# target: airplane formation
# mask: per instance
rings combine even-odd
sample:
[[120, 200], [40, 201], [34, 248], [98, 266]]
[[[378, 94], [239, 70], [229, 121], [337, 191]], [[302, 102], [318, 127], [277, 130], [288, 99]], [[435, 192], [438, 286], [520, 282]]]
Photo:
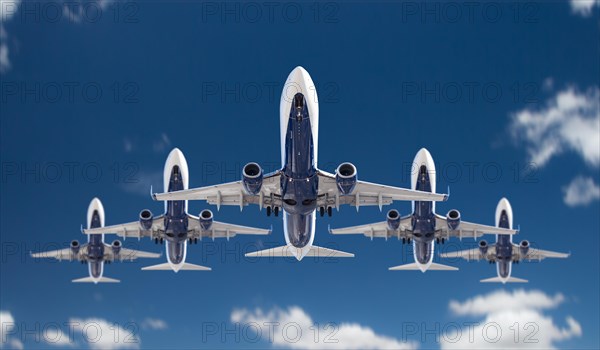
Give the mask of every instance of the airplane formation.
[[333, 210], [345, 205], [359, 207], [390, 205], [397, 201], [412, 201], [412, 213], [402, 217], [396, 209], [389, 210], [383, 221], [351, 227], [329, 229], [331, 234], [362, 234], [371, 238], [395, 238], [413, 246], [414, 262], [388, 268], [392, 270], [459, 270], [454, 267], [433, 262], [435, 244], [442, 244], [452, 237], [477, 239], [485, 234], [496, 234], [496, 243], [490, 245], [483, 239], [475, 249], [441, 253], [441, 258], [462, 258], [468, 260], [484, 260], [496, 264], [497, 277], [484, 279], [480, 282], [528, 282], [511, 276], [512, 264], [522, 261], [540, 261], [545, 258], [565, 258], [570, 255], [533, 248], [526, 239], [515, 245], [511, 238], [519, 232], [513, 228], [513, 211], [506, 197], [499, 201], [495, 215], [495, 225], [491, 226], [463, 221], [459, 211], [453, 208], [445, 216], [435, 213], [435, 202], [448, 200], [448, 194], [436, 194], [436, 175], [434, 161], [426, 148], [420, 149], [414, 159], [410, 189], [367, 182], [357, 179], [357, 168], [351, 163], [340, 163], [334, 174], [323, 171], [317, 167], [319, 113], [317, 93], [312, 79], [304, 68], [298, 66], [288, 75], [280, 101], [281, 169], [265, 175], [259, 164], [252, 162], [244, 165], [240, 181], [189, 189], [189, 169], [183, 153], [175, 147], [168, 156], [164, 168], [163, 193], [152, 193], [153, 200], [165, 202], [164, 214], [156, 216], [148, 209], [141, 210], [138, 220], [127, 223], [105, 226], [105, 213], [101, 201], [95, 197], [90, 203], [87, 214], [87, 228], [81, 231], [88, 236], [88, 243], [81, 245], [74, 239], [68, 248], [48, 252], [32, 253], [33, 258], [51, 258], [88, 263], [89, 277], [76, 279], [72, 282], [120, 282], [103, 276], [104, 263], [142, 258], [157, 258], [162, 255], [123, 248], [121, 242], [116, 240], [110, 245], [104, 243], [104, 234], [115, 234], [123, 238], [146, 237], [165, 246], [166, 263], [145, 267], [141, 270], [188, 270], [205, 271], [211, 268], [186, 262], [188, 245], [196, 244], [203, 238], [232, 238], [238, 234], [261, 235], [271, 234], [271, 230], [237, 225], [215, 221], [212, 211], [205, 209], [196, 216], [188, 213], [188, 200], [202, 200], [219, 208], [225, 205], [244, 207], [255, 204], [269, 216], [282, 216], [285, 245], [245, 254], [250, 257], [293, 257], [299, 261], [306, 257], [353, 257], [354, 254], [314, 245], [316, 216], [332, 215]]

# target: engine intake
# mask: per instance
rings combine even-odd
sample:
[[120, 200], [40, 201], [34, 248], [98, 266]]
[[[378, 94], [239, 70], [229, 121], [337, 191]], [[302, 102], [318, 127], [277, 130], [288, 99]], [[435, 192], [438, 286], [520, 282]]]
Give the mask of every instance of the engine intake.
[[242, 181], [245, 191], [249, 194], [255, 195], [259, 193], [261, 189], [263, 181], [263, 172], [261, 168], [257, 163], [252, 162], [245, 165], [243, 169], [242, 176]]
[[487, 252], [489, 247], [487, 241], [483, 240], [482, 239], [479, 243], [479, 249], [482, 255], [485, 255]]
[[525, 240], [522, 240], [519, 245], [520, 255], [525, 256], [526, 256], [529, 250], [530, 246], [530, 245], [529, 241]]
[[204, 230], [210, 230], [211, 227], [213, 222], [213, 215], [212, 211], [208, 210], [204, 210], [200, 212], [199, 219], [200, 227]]
[[387, 225], [390, 230], [394, 230], [394, 231], [398, 230], [398, 229], [400, 225], [400, 215], [398, 211], [394, 209], [388, 211], [387, 216]]
[[78, 241], [77, 240], [73, 240], [72, 242], [71, 240], [70, 246], [72, 253], [76, 255], [78, 253], [80, 249], [80, 245]]
[[349, 194], [353, 191], [357, 181], [357, 170], [355, 166], [351, 163], [343, 163], [338, 166], [335, 173], [336, 182], [338, 189], [341, 193], [345, 195]]
[[140, 226], [142, 230], [149, 230], [152, 228], [153, 216], [152, 212], [147, 209], [145, 209], [140, 212], [139, 218]]
[[121, 241], [117, 240], [116, 240], [112, 242], [111, 246], [114, 254], [117, 255], [119, 254], [121, 249], [122, 245]]
[[447, 213], [446, 218], [447, 224], [449, 229], [452, 230], [456, 230], [459, 228], [460, 224], [461, 216], [459, 211], [455, 209], [452, 209]]

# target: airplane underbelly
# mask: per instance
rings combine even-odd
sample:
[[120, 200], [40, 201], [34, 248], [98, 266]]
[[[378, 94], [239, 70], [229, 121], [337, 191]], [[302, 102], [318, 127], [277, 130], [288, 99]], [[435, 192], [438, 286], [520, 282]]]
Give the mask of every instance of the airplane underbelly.
[[185, 258], [185, 250], [184, 243], [177, 242], [177, 243], [167, 241], [166, 244], [167, 257], [170, 263], [177, 265], [183, 262]]
[[300, 214], [291, 214], [284, 211], [284, 227], [286, 238], [289, 244], [297, 248], [302, 248], [312, 243], [314, 236], [314, 222], [315, 214], [314, 212], [308, 215]]

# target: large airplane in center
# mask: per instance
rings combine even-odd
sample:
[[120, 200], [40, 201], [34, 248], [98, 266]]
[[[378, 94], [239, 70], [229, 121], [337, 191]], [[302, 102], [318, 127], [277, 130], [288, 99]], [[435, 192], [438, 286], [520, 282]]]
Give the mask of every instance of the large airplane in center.
[[[444, 258], [454, 258], [458, 257], [467, 260], [485, 260], [496, 264], [497, 272], [497, 277], [490, 278], [481, 280], [480, 282], [489, 283], [499, 282], [504, 284], [507, 283], [524, 283], [529, 281], [511, 276], [513, 262], [518, 263], [525, 260], [530, 261], [540, 261], [546, 258], [567, 258], [569, 254], [543, 250], [532, 247], [528, 240], [521, 241], [518, 245], [512, 242], [512, 236], [508, 235], [498, 234], [496, 237], [496, 243], [490, 245], [484, 240], [480, 241], [477, 248], [439, 254]], [[513, 224], [513, 211], [509, 202], [506, 198], [502, 198], [498, 203], [495, 215], [496, 226], [511, 229]]]
[[[104, 264], [116, 261], [133, 260], [139, 258], [157, 258], [161, 256], [159, 254], [123, 248], [121, 241], [115, 240], [109, 245], [104, 242], [104, 234], [89, 234], [87, 244], [81, 244], [76, 240], [71, 241], [70, 247], [62, 249], [44, 252], [32, 253], [31, 256], [35, 258], [54, 258], [60, 261], [64, 260], [69, 261], [77, 260], [88, 264], [89, 276], [73, 280], [72, 282], [79, 283], [117, 283], [119, 280], [103, 276], [104, 268]], [[101, 202], [98, 198], [94, 198], [90, 203], [87, 213], [87, 228], [94, 228], [103, 227], [105, 222], [105, 213], [104, 208]]]
[[[460, 212], [455, 209], [450, 210], [445, 217], [435, 213], [435, 202], [429, 201], [415, 200], [412, 205], [412, 213], [403, 217], [394, 209], [388, 211], [386, 221], [346, 228], [330, 229], [331, 234], [363, 234], [369, 238], [378, 237], [385, 238], [396, 237], [404, 243], [413, 243], [414, 262], [389, 268], [391, 270], [419, 270], [423, 272], [430, 270], [458, 270], [455, 267], [433, 263], [434, 251], [434, 242], [443, 243], [450, 237], [469, 238], [476, 238], [486, 234], [499, 234], [510, 236], [518, 232], [510, 227], [504, 228], [478, 224], [462, 221]], [[436, 187], [436, 176], [435, 165], [431, 156], [427, 149], [423, 148], [418, 151], [414, 159], [411, 180], [412, 189], [435, 193]]]
[[289, 75], [284, 86], [280, 102], [280, 132], [282, 169], [266, 175], [257, 163], [249, 163], [244, 166], [241, 180], [228, 183], [180, 191], [173, 191], [154, 195], [155, 200], [205, 200], [218, 208], [222, 205], [233, 205], [242, 208], [250, 204], [258, 205], [260, 209], [265, 208], [268, 216], [273, 212], [278, 217], [279, 209], [283, 209], [283, 226], [286, 245], [247, 254], [245, 256], [270, 257], [295, 257], [298, 261], [306, 256], [317, 257], [352, 257], [352, 254], [313, 245], [315, 234], [316, 213], [332, 215], [332, 208], [339, 209], [340, 205], [362, 206], [376, 205], [381, 207], [398, 200], [445, 201], [448, 195], [375, 184], [358, 180], [356, 167], [350, 163], [342, 163], [333, 175], [317, 168], [319, 115], [318, 100], [314, 83], [307, 71], [301, 67], [296, 67]]
[[[212, 270], [208, 267], [192, 264], [186, 262], [187, 250], [187, 243], [197, 243], [200, 238], [231, 238], [237, 234], [268, 235], [270, 230], [230, 224], [213, 220], [213, 213], [209, 210], [202, 210], [199, 216], [195, 216], [188, 213], [188, 202], [184, 200], [170, 200], [165, 203], [165, 213], [156, 217], [147, 209], [140, 211], [139, 220], [129, 223], [88, 229], [83, 232], [92, 235], [102, 233], [113, 233], [123, 237], [148, 237], [154, 240], [156, 244], [166, 242], [167, 263], [145, 267], [141, 270], [172, 270], [176, 272], [183, 270], [192, 270], [201, 271]], [[164, 169], [164, 191], [175, 191], [188, 189], [189, 175], [187, 162], [183, 154], [178, 148], [174, 148], [167, 158]]]

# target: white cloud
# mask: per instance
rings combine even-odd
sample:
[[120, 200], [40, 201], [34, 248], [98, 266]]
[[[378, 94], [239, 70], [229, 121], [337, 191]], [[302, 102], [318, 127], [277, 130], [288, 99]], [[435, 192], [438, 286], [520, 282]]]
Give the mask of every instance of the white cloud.
[[53, 326], [49, 325], [45, 326], [42, 332], [42, 337], [45, 342], [50, 345], [60, 347], [73, 347], [77, 345], [72, 339], [70, 339], [68, 335], [64, 333], [58, 324]]
[[9, 55], [8, 34], [5, 29], [4, 24], [5, 22], [14, 16], [18, 9], [21, 0], [0, 0], [0, 73], [4, 73], [8, 71], [11, 67], [11, 63]]
[[572, 12], [579, 15], [586, 17], [590, 16], [592, 13], [594, 5], [595, 6], [600, 6], [600, 0], [570, 0], [570, 4]]
[[17, 330], [18, 325], [16, 324], [14, 319], [11, 313], [7, 311], [0, 311], [0, 348], [22, 349], [24, 348], [23, 344], [19, 339], [12, 336], [13, 332]]
[[451, 301], [449, 306], [451, 311], [458, 316], [479, 316], [485, 319], [476, 321], [474, 326], [462, 330], [459, 337], [454, 333], [441, 337], [441, 349], [547, 349], [556, 348], [554, 343], [582, 336], [582, 329], [579, 323], [569, 315], [565, 320], [566, 326], [562, 328], [555, 323], [553, 318], [543, 313], [544, 310], [553, 309], [561, 305], [565, 300], [562, 294], [551, 296], [539, 291], [531, 291], [517, 290], [510, 293], [504, 289], [484, 295], [479, 295], [463, 302]]
[[154, 151], [158, 153], [164, 152], [166, 150], [170, 147], [171, 143], [171, 142], [168, 136], [164, 133], [162, 133], [159, 139], [154, 142], [153, 147]]
[[161, 190], [163, 186], [163, 172], [161, 171], [149, 172], [139, 171], [137, 172], [121, 182], [120, 185], [123, 190], [130, 193], [137, 194], [143, 196], [150, 196], [151, 189], [156, 192]]
[[103, 319], [95, 318], [83, 319], [73, 318], [69, 320], [71, 328], [78, 334], [82, 334], [85, 343], [92, 349], [104, 349], [108, 350], [117, 349], [136, 349], [140, 347], [140, 340], [133, 327], [126, 327], [124, 328], [117, 324], [109, 322]]
[[527, 146], [531, 161], [542, 167], [553, 157], [567, 150], [573, 151], [580, 155], [587, 164], [596, 167], [600, 166], [600, 90], [595, 87], [582, 94], [573, 88], [568, 88], [560, 92], [546, 103], [545, 107], [540, 109], [528, 108], [517, 112], [512, 115], [511, 131], [515, 139], [524, 141]]
[[143, 320], [141, 324], [141, 328], [147, 330], [166, 330], [168, 327], [167, 323], [164, 320], [152, 318], [147, 318]]
[[[356, 323], [322, 324], [315, 323], [310, 316], [301, 307], [293, 306], [285, 310], [275, 308], [266, 312], [259, 308], [252, 311], [245, 309], [234, 309], [231, 315], [231, 322], [254, 326], [248, 328], [260, 331], [261, 339], [271, 342], [273, 346], [297, 349], [417, 349], [417, 344], [413, 342], [404, 342], [392, 337], [377, 334], [370, 328]], [[314, 330], [318, 327], [319, 331]]]
[[578, 206], [587, 205], [596, 200], [600, 199], [600, 186], [590, 177], [578, 176], [572, 180], [570, 184], [563, 188], [564, 195], [563, 199], [566, 204], [571, 207]]

